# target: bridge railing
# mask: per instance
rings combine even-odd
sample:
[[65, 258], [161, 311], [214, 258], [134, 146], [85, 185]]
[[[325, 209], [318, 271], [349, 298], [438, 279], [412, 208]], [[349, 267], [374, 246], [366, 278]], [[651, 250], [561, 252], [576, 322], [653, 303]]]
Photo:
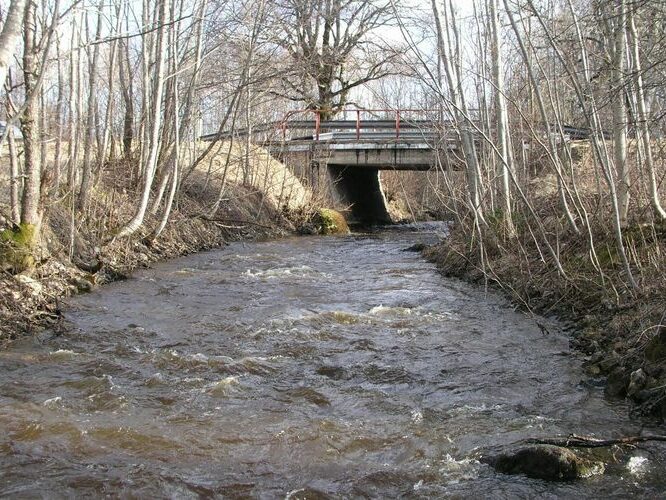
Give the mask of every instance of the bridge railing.
[[[319, 141], [323, 133], [334, 129], [354, 130], [356, 139], [361, 140], [362, 130], [366, 129], [383, 130], [392, 130], [395, 139], [400, 139], [401, 131], [405, 129], [433, 128], [433, 124], [452, 122], [450, 116], [443, 120], [441, 110], [417, 109], [409, 108], [401, 109], [389, 108], [365, 109], [356, 108], [352, 109], [344, 109], [335, 114], [342, 115], [342, 119], [328, 119], [322, 118], [328, 113], [322, 110], [310, 109], [295, 110], [287, 113], [279, 125], [283, 140], [287, 140], [287, 131], [293, 129], [313, 129], [312, 139]], [[295, 119], [300, 116], [312, 117], [312, 120], [302, 119]], [[415, 119], [414, 115], [420, 116]], [[351, 115], [351, 119], [347, 118]]]
[[[356, 141], [362, 140], [364, 131], [384, 131], [375, 135], [375, 140], [378, 136], [383, 140], [400, 140], [404, 130], [417, 131], [425, 135], [436, 135], [449, 137], [454, 141], [456, 127], [452, 115], [440, 109], [390, 108], [365, 109], [361, 108], [345, 108], [335, 113], [336, 118], [329, 118], [330, 111], [311, 109], [300, 109], [287, 112], [281, 120], [255, 125], [249, 129], [236, 129], [232, 131], [218, 132], [201, 136], [202, 140], [212, 140], [234, 136], [241, 137], [251, 135], [264, 134], [264, 142], [275, 142], [276, 134], [283, 141], [299, 139], [317, 142], [328, 139], [332, 136], [324, 133], [346, 130], [354, 133], [341, 134], [343, 141], [353, 140], [351, 134]], [[548, 124], [544, 129], [544, 134], [552, 133], [563, 134], [567, 140], [577, 140], [586, 139], [593, 133], [589, 129], [553, 124]], [[289, 131], [309, 131], [306, 137], [294, 137]], [[470, 110], [473, 120], [480, 126], [478, 119], [478, 110]], [[603, 137], [608, 138], [610, 134], [602, 130]]]

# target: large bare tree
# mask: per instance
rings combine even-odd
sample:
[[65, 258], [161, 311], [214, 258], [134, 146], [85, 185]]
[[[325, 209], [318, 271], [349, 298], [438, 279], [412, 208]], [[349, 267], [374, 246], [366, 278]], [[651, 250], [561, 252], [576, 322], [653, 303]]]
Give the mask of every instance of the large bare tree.
[[381, 30], [392, 25], [394, 21], [394, 2], [383, 0], [282, 0], [276, 8], [275, 16], [283, 32], [278, 42], [286, 52], [288, 68], [283, 81], [285, 88], [282, 95], [291, 100], [304, 103], [307, 108], [322, 110], [322, 118], [327, 118], [347, 104], [351, 90], [363, 84], [383, 77], [391, 73], [391, 63], [396, 53], [395, 47], [391, 50], [381, 40]]

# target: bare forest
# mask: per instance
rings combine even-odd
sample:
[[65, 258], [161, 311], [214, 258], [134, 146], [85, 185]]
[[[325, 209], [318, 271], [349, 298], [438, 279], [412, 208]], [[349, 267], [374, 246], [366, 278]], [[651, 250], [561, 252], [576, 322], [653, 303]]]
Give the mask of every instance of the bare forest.
[[661, 497], [666, 487], [666, 286], [666, 2], [662, 0], [0, 0], [0, 429], [0, 496], [46, 497], [249, 498], [458, 498]]
[[483, 280], [497, 282], [526, 305], [554, 304], [584, 316], [585, 308], [610, 310], [652, 304], [635, 342], [644, 342], [658, 331], [663, 307], [666, 152], [665, 38], [666, 8], [658, 0], [494, 0], [413, 2], [394, 0], [283, 0], [109, 1], [13, 0], [4, 4], [0, 40], [0, 74], [3, 81], [0, 204], [2, 270], [9, 276], [42, 265], [57, 254], [87, 272], [124, 257], [131, 247], [159, 245], [164, 233], [213, 223], [217, 231], [303, 222], [317, 205], [333, 203], [311, 173], [271, 158], [261, 144], [280, 135], [266, 126], [294, 113], [316, 111], [321, 119], [336, 118], [350, 109], [410, 110], [403, 119], [426, 117], [439, 123], [438, 161], [428, 173], [386, 173], [383, 184], [394, 219], [444, 218], [455, 223], [449, 244], [434, 257], [458, 275], [471, 269]]

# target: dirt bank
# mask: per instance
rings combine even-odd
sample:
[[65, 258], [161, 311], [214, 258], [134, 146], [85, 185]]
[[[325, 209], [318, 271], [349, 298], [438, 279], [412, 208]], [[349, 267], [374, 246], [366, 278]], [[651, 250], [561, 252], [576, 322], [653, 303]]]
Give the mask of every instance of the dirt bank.
[[[605, 267], [601, 273], [586, 263], [585, 245], [576, 234], [564, 235], [559, 244], [568, 251], [562, 261], [566, 272], [565, 278], [530, 244], [531, 238], [518, 227], [518, 234], [514, 241], [501, 241], [488, 237], [485, 242], [485, 251], [480, 253], [478, 241], [470, 242], [460, 228], [453, 228], [449, 238], [440, 245], [424, 249], [425, 256], [436, 264], [443, 274], [478, 283], [487, 283], [504, 291], [524, 309], [546, 315], [554, 315], [571, 324], [571, 346], [585, 353], [585, 367], [592, 384], [605, 383], [605, 394], [611, 398], [628, 398], [634, 403], [633, 411], [638, 415], [663, 421], [666, 416], [666, 294], [660, 272], [645, 273], [640, 292], [633, 296], [619, 292], [623, 288], [611, 277], [617, 274], [618, 263], [610, 255], [601, 261]], [[646, 237], [635, 237], [633, 248], [638, 254], [651, 252], [652, 246], [666, 241], [666, 227], [659, 227]], [[611, 236], [599, 226], [595, 239], [599, 248], [613, 248]], [[642, 228], [635, 228], [627, 232], [638, 234]]]
[[127, 276], [136, 268], [148, 266], [153, 262], [221, 246], [231, 241], [276, 237], [292, 233], [310, 210], [308, 193], [284, 166], [273, 160], [264, 151], [256, 150], [250, 157], [253, 176], [243, 181], [242, 168], [246, 155], [222, 144], [211, 152], [198, 168], [190, 173], [179, 194], [164, 232], [153, 241], [148, 237], [152, 229], [158, 225], [161, 210], [148, 214], [141, 230], [130, 238], [110, 241], [110, 235], [133, 216], [138, 190], [128, 185], [129, 170], [121, 165], [108, 166], [115, 175], [105, 172], [104, 181], [97, 184], [92, 201], [85, 214], [72, 216], [70, 196], [66, 193], [51, 203], [43, 217], [40, 248], [35, 252], [36, 266], [20, 272], [5, 263], [0, 273], [0, 348], [20, 337], [47, 327], [57, 328], [61, 320], [61, 303], [66, 297]]

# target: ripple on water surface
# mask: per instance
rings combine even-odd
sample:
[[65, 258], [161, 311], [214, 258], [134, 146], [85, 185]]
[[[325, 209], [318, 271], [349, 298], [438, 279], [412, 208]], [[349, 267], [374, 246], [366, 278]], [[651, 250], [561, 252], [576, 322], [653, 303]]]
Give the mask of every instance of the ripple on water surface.
[[28, 497], [50, 496], [233, 497], [289, 498], [486, 496], [489, 492], [499, 497], [553, 497], [656, 496], [664, 490], [664, 447], [656, 444], [617, 457], [603, 476], [568, 484], [554, 484], [497, 474], [478, 461], [481, 451], [530, 437], [574, 433], [636, 433], [640, 430], [626, 418], [626, 407], [606, 402], [597, 388], [581, 383], [580, 358], [569, 352], [567, 340], [553, 323], [545, 337], [532, 319], [513, 310], [503, 299], [462, 283], [444, 279], [416, 253], [401, 251], [414, 243], [439, 237], [446, 230], [440, 225], [341, 238], [309, 238], [241, 245], [172, 261], [138, 273], [135, 278], [74, 299], [67, 315], [71, 330], [43, 343], [27, 340], [0, 354], [0, 429], [0, 495]]

